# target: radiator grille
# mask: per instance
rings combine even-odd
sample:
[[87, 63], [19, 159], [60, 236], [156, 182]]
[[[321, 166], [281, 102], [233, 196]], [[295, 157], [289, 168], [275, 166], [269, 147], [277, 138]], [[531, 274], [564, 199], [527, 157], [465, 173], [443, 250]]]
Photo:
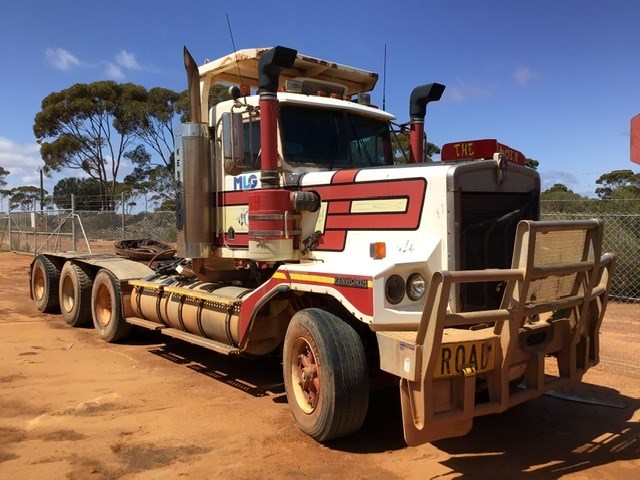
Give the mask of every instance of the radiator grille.
[[[459, 240], [460, 270], [495, 268], [510, 268], [513, 251], [516, 228], [519, 221], [525, 219], [538, 219], [538, 196], [536, 191], [522, 193], [466, 192], [461, 193], [461, 219]], [[502, 286], [496, 282], [463, 285], [461, 289], [461, 303], [463, 311], [498, 307], [502, 296]]]

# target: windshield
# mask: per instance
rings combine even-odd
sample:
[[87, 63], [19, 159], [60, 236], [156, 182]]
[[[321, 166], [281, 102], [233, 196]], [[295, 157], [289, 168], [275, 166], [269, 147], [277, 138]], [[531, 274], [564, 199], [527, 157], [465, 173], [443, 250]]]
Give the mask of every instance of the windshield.
[[389, 138], [389, 126], [385, 121], [353, 114], [345, 111], [321, 109], [288, 105], [281, 105], [280, 124], [285, 158], [288, 162], [321, 165], [330, 169], [344, 167], [363, 167], [387, 165], [393, 164]]

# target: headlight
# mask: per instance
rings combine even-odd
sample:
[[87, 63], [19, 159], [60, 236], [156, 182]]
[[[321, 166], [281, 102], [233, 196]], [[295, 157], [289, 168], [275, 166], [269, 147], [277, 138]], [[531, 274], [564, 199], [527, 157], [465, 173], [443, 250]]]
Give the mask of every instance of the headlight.
[[423, 276], [419, 273], [413, 273], [408, 277], [406, 288], [406, 292], [409, 298], [414, 301], [420, 300], [424, 296], [426, 289], [426, 282]]
[[391, 275], [387, 280], [385, 286], [385, 293], [387, 301], [392, 304], [397, 304], [401, 302], [404, 297], [405, 293], [405, 283], [403, 279], [398, 275]]

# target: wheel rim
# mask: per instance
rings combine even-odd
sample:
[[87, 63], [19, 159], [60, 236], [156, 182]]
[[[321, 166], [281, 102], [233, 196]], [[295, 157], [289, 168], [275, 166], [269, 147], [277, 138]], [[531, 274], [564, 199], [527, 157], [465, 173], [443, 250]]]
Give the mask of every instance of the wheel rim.
[[291, 378], [296, 402], [302, 411], [308, 414], [312, 413], [316, 409], [318, 405], [320, 390], [320, 380], [318, 364], [316, 362], [316, 356], [310, 344], [304, 338], [298, 338], [294, 344], [292, 349], [291, 360]]
[[101, 327], [106, 327], [111, 320], [112, 310], [112, 299], [109, 290], [106, 285], [100, 285], [97, 291], [95, 304], [95, 314], [96, 320]]
[[66, 312], [70, 312], [73, 310], [75, 303], [75, 297], [73, 283], [69, 276], [65, 276], [62, 282], [61, 294], [62, 306]]
[[43, 299], [45, 288], [45, 277], [43, 272], [41, 268], [36, 268], [34, 272], [33, 283], [34, 294], [35, 298], [39, 301]]

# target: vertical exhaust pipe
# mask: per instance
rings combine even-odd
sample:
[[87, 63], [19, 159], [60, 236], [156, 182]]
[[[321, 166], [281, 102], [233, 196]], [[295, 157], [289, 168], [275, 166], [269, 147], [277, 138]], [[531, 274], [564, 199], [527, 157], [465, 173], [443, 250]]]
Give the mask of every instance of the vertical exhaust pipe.
[[186, 47], [183, 48], [183, 55], [185, 68], [187, 76], [187, 88], [189, 103], [189, 114], [188, 118], [190, 123], [202, 123], [200, 84], [199, 73], [197, 64]]
[[420, 163], [424, 161], [424, 143], [423, 139], [424, 133], [424, 120], [426, 113], [426, 107], [429, 102], [440, 100], [445, 88], [444, 84], [432, 83], [416, 87], [412, 92], [410, 98], [410, 131], [409, 135], [410, 153], [410, 163]]
[[177, 209], [178, 213], [178, 231], [177, 254], [182, 257], [195, 259], [208, 257], [211, 249], [212, 202], [209, 128], [202, 118], [199, 71], [196, 62], [185, 47], [184, 52], [184, 60], [187, 77], [189, 101], [189, 122], [182, 124], [182, 151], [176, 155], [176, 178], [178, 185]]

